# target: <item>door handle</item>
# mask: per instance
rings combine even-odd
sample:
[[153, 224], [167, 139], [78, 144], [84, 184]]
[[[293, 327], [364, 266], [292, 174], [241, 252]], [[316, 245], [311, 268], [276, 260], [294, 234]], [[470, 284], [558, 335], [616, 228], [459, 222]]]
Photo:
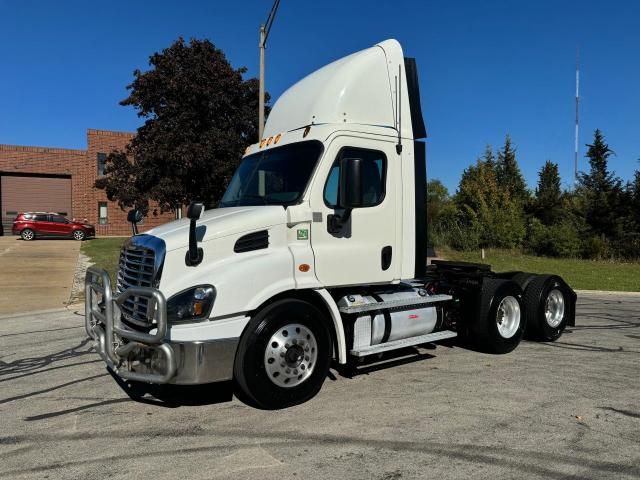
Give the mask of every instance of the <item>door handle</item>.
[[392, 262], [392, 247], [390, 246], [386, 246], [382, 248], [381, 255], [381, 267], [383, 271], [386, 271], [390, 266]]

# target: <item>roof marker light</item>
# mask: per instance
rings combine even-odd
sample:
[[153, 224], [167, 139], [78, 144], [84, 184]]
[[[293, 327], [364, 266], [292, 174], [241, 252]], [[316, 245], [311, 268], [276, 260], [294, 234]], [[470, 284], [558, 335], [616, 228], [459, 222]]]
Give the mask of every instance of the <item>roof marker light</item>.
[[279, 141], [282, 135], [280, 133], [276, 135], [274, 139], [274, 144], [277, 144]]
[[273, 136], [269, 137], [266, 143], [267, 146], [271, 145], [271, 144], [273, 140]]

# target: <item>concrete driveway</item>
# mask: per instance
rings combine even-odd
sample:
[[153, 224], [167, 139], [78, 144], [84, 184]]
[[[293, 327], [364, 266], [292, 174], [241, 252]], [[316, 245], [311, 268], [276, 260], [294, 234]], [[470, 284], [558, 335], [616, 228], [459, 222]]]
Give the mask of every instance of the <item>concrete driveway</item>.
[[38, 240], [26, 242], [18, 237], [4, 236], [0, 238], [0, 315], [30, 311], [59, 308], [68, 302], [70, 295], [81, 242], [70, 240]]
[[451, 345], [419, 350], [418, 356], [398, 360], [390, 368], [372, 368], [350, 379], [334, 373], [316, 398], [298, 407], [276, 412], [255, 410], [232, 398], [229, 384], [207, 389], [185, 390], [164, 401], [133, 402], [106, 371], [84, 334], [82, 311], [68, 311], [1, 319], [0, 326], [0, 479], [183, 479], [375, 479], [380, 480], [435, 479], [640, 479], [640, 296], [580, 295], [576, 328], [570, 328], [557, 343], [523, 343], [513, 353], [501, 356], [485, 355]]

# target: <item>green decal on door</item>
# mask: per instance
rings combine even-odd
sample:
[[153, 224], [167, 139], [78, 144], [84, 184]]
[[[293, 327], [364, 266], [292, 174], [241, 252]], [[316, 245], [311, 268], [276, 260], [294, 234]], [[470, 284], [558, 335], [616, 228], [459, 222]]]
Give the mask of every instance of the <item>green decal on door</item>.
[[308, 229], [298, 229], [297, 232], [297, 239], [300, 240], [308, 240]]

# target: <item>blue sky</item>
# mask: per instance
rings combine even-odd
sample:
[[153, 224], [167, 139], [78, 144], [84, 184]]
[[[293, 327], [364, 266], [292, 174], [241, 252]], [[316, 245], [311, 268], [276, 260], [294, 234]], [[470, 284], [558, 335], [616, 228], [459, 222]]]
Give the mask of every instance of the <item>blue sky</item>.
[[[509, 132], [518, 149], [518, 158], [530, 188], [535, 186], [538, 170], [547, 158], [559, 163], [564, 184], [570, 185], [573, 169], [575, 48], [580, 47], [581, 79], [581, 117], [580, 168], [586, 170], [585, 147], [595, 128], [601, 128], [616, 154], [609, 166], [627, 180], [640, 165], [640, 1], [401, 1], [325, 0], [321, 2], [282, 0], [267, 49], [267, 90], [276, 98], [292, 83], [326, 63], [387, 38], [397, 38], [403, 45], [406, 55], [418, 58], [423, 110], [429, 134], [427, 149], [429, 177], [439, 178], [454, 192], [463, 169], [475, 161], [488, 143], [498, 147]], [[209, 39], [225, 52], [232, 65], [249, 67], [248, 75], [256, 76], [258, 63], [258, 27], [269, 11], [271, 0], [223, 1], [66, 1], [0, 0], [0, 143], [86, 148], [86, 128], [133, 130], [141, 123], [133, 109], [119, 106], [135, 68], [146, 69], [149, 55], [166, 47], [179, 36]]]

